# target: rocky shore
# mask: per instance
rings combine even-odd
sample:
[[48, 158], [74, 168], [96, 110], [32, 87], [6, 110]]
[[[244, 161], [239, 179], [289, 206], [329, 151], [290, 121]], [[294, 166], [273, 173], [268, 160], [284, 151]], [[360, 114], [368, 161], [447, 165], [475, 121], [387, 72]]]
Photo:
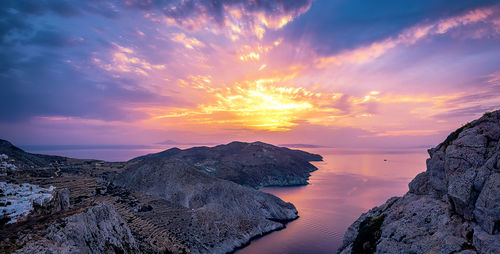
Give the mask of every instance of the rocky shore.
[[384, 204], [365, 213], [349, 227], [344, 237], [343, 246], [339, 249], [338, 253], [460, 253], [464, 254], [481, 253], [500, 253], [500, 111], [484, 113], [481, 118], [468, 123], [449, 135], [445, 141], [429, 151], [430, 157], [427, 161], [427, 170], [417, 175], [409, 185], [409, 192], [402, 197], [393, 197]]
[[[259, 142], [249, 143], [236, 142], [212, 148], [175, 149], [134, 159], [128, 162], [109, 162], [94, 160], [85, 160], [27, 153], [4, 140], [0, 140], [0, 212], [0, 253], [120, 253], [228, 253], [247, 244], [252, 239], [285, 227], [286, 222], [298, 218], [297, 211], [293, 204], [285, 202], [275, 196], [250, 188], [271, 183], [270, 179], [284, 179], [274, 181], [287, 184], [295, 183], [286, 179], [301, 179], [303, 183], [307, 183], [308, 172], [315, 169], [308, 161], [321, 159], [320, 156], [300, 151], [277, 147]], [[252, 181], [244, 186], [237, 183], [237, 179], [244, 179], [240, 170], [245, 170], [245, 176], [252, 176]], [[271, 170], [269, 174], [258, 175], [260, 165]], [[178, 155], [165, 157], [165, 153]]]

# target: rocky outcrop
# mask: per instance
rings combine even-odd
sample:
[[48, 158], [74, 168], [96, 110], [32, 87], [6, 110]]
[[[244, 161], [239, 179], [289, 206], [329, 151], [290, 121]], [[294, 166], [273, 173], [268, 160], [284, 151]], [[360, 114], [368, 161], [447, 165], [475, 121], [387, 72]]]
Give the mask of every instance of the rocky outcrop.
[[59, 222], [52, 225], [46, 229], [42, 237], [29, 242], [13, 253], [107, 253], [140, 253], [136, 242], [125, 222], [114, 209], [114, 207], [106, 203], [101, 203], [82, 212], [63, 218]]
[[[241, 176], [239, 170], [244, 170], [253, 177], [254, 183], [260, 183], [272, 174], [280, 181], [288, 178], [287, 185], [295, 178], [304, 183], [307, 175], [304, 169], [312, 166], [308, 161], [322, 158], [305, 152], [276, 147], [258, 142], [251, 144], [237, 142], [215, 148], [196, 148], [183, 151], [174, 149], [168, 150], [160, 155], [150, 155], [128, 162], [110, 162], [67, 158], [27, 153], [6, 141], [0, 141], [0, 159], [5, 170], [0, 172], [0, 183], [11, 186], [23, 186], [23, 192], [0, 192], [0, 208], [9, 206], [9, 214], [17, 210], [12, 208], [14, 197], [35, 192], [36, 198], [24, 197], [25, 208], [30, 208], [14, 221], [2, 215], [3, 223], [0, 227], [0, 253], [9, 253], [106, 253], [224, 253], [231, 252], [247, 243], [253, 238], [285, 227], [286, 222], [298, 217], [294, 206], [272, 195], [219, 178], [226, 174], [234, 174], [235, 179]], [[258, 167], [269, 172], [258, 175]], [[216, 166], [216, 174], [212, 170], [212, 165]]]
[[[153, 157], [142, 160], [140, 163], [130, 166], [112, 182], [116, 185], [132, 191], [160, 197], [178, 207], [176, 217], [183, 217], [185, 221], [176, 227], [183, 227], [189, 224], [188, 234], [191, 236], [181, 240], [191, 253], [224, 253], [232, 251], [236, 248], [247, 243], [254, 237], [284, 227], [284, 222], [297, 218], [297, 211], [291, 203], [287, 203], [272, 195], [239, 185], [232, 182], [216, 178], [200, 171], [182, 160]], [[173, 220], [167, 223], [179, 223], [179, 221]], [[139, 210], [151, 210], [140, 207]], [[152, 208], [151, 213], [158, 212]]]
[[306, 185], [311, 172], [317, 169], [310, 161], [322, 161], [322, 156], [298, 150], [294, 150], [283, 147], [278, 147], [260, 142], [249, 143], [239, 142], [233, 142], [226, 145], [221, 145], [213, 147], [196, 147], [184, 150], [173, 148], [159, 153], [138, 157], [130, 161], [137, 162], [150, 158], [160, 158], [181, 160], [210, 175], [218, 178], [228, 180], [243, 185], [252, 187], [275, 186]]
[[429, 151], [430, 157], [427, 161], [427, 170], [417, 175], [409, 185], [409, 192], [401, 198], [391, 198], [386, 203], [367, 212], [349, 227], [344, 237], [343, 246], [339, 249], [339, 253], [500, 253], [500, 152], [500, 111], [487, 113], [482, 117], [465, 125], [449, 135], [445, 141]]

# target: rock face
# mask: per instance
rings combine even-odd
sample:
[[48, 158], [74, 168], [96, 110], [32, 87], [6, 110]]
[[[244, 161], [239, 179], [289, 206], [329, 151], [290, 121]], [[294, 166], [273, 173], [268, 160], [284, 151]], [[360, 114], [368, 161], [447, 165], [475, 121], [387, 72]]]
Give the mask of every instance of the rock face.
[[83, 212], [61, 219], [61, 222], [52, 225], [46, 229], [42, 238], [28, 243], [13, 253], [115, 253], [140, 253], [136, 242], [125, 222], [114, 209], [114, 207], [106, 203], [102, 203], [90, 208]]
[[[0, 140], [0, 186], [20, 186], [22, 191], [6, 192], [4, 187], [0, 189], [0, 253], [209, 253], [228, 253], [247, 243], [253, 238], [285, 227], [285, 223], [298, 217], [294, 206], [274, 196], [249, 187], [272, 182], [289, 184], [293, 182], [305, 183], [310, 170], [316, 169], [307, 161], [321, 159], [321, 157], [304, 152], [258, 143], [249, 144], [237, 142], [214, 148], [195, 148], [186, 150], [172, 149], [162, 153], [139, 158], [129, 162], [111, 162], [77, 159], [27, 153], [6, 141]], [[241, 174], [250, 176], [253, 180], [244, 186], [221, 178], [240, 179]], [[23, 207], [16, 207], [22, 201]], [[21, 211], [18, 217], [16, 211]]]
[[349, 227], [344, 237], [343, 246], [339, 249], [339, 253], [500, 253], [500, 152], [500, 110], [484, 114], [480, 119], [471, 122], [450, 134], [445, 141], [429, 151], [430, 157], [427, 161], [427, 170], [417, 175], [409, 185], [409, 192], [401, 198], [391, 198], [386, 203], [367, 212]]
[[322, 156], [298, 150], [294, 150], [282, 147], [278, 147], [260, 142], [249, 143], [237, 142], [233, 142], [226, 145], [221, 145], [213, 147], [196, 147], [184, 150], [173, 148], [159, 153], [138, 157], [131, 160], [137, 162], [149, 158], [157, 158], [157, 157], [182, 160], [201, 171], [218, 178], [228, 180], [243, 185], [254, 187], [273, 186], [306, 185], [311, 172], [318, 169], [308, 162], [313, 161], [322, 161]]
[[[141, 160], [138, 164], [130, 166], [113, 181], [114, 184], [129, 190], [159, 197], [179, 207], [178, 211], [190, 226], [188, 230], [191, 237], [186, 237], [183, 241], [191, 253], [224, 253], [232, 251], [237, 247], [245, 244], [253, 237], [284, 227], [283, 222], [297, 218], [297, 211], [291, 203], [287, 203], [272, 195], [265, 193], [224, 180], [216, 178], [200, 171], [183, 160], [154, 157]], [[176, 223], [175, 220], [169, 223]]]

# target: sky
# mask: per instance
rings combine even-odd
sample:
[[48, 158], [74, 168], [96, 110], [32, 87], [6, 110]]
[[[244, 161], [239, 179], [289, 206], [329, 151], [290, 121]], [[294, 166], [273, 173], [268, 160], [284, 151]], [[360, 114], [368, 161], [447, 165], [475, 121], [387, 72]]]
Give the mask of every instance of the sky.
[[436, 145], [455, 129], [489, 111], [500, 108], [500, 4], [496, 1], [416, 0], [403, 1], [319, 0], [221, 0], [203, 1], [199, 0], [49, 1], [4, 0], [0, 3], [0, 137], [19, 145], [88, 146], [187, 145], [227, 143], [233, 140], [350, 148], [427, 147]]

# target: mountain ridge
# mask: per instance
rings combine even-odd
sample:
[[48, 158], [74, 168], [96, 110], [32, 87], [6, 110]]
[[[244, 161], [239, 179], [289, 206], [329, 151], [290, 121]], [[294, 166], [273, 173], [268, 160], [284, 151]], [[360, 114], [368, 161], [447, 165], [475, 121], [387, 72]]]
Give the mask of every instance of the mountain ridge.
[[250, 143], [235, 141], [227, 144], [210, 147], [202, 146], [185, 149], [173, 148], [160, 152], [137, 157], [130, 160], [129, 162], [137, 162], [152, 158], [157, 158], [180, 159], [204, 172], [216, 177], [234, 182], [239, 184], [256, 188], [267, 186], [277, 186], [306, 185], [311, 172], [318, 169], [309, 162], [314, 161], [322, 161], [322, 156], [299, 150], [290, 149], [285, 147], [279, 147], [264, 143], [259, 141]]

